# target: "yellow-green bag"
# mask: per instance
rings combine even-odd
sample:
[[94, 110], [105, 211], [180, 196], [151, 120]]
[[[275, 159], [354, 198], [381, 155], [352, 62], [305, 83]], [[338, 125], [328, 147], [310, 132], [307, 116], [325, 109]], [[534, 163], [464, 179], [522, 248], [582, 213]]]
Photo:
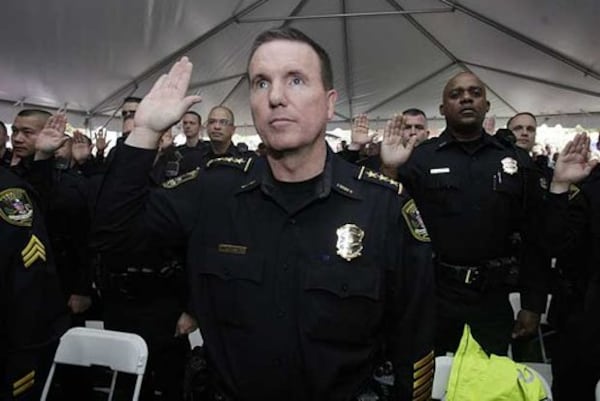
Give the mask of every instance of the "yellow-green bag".
[[448, 383], [446, 401], [542, 401], [547, 399], [543, 383], [536, 374], [525, 365], [517, 363], [508, 358], [495, 355], [488, 356], [472, 336], [468, 325], [465, 325], [463, 335], [458, 349], [453, 361]]

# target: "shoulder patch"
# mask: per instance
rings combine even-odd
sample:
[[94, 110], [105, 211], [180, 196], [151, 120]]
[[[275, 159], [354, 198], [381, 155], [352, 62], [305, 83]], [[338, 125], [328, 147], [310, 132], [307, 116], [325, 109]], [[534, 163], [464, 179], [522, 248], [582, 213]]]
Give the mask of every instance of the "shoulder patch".
[[171, 189], [176, 187], [186, 182], [194, 179], [198, 176], [199, 172], [199, 167], [193, 170], [178, 176], [170, 179], [162, 183], [162, 187], [166, 189]]
[[10, 224], [16, 226], [31, 227], [32, 225], [34, 212], [33, 209], [33, 204], [29, 196], [25, 190], [21, 188], [9, 188], [0, 192], [0, 218]]
[[212, 168], [218, 166], [225, 166], [234, 167], [242, 170], [245, 172], [247, 172], [253, 162], [253, 158], [249, 157], [232, 157], [221, 157], [209, 160], [206, 165], [206, 168]]
[[580, 188], [573, 184], [571, 184], [568, 191], [568, 199], [569, 201], [574, 199], [580, 192]]
[[375, 183], [389, 188], [394, 190], [397, 194], [401, 194], [403, 189], [403, 185], [401, 183], [382, 174], [369, 169], [363, 166], [359, 171], [356, 179], [369, 182]]
[[402, 208], [402, 214], [413, 237], [419, 241], [424, 242], [431, 242], [430, 238], [423, 220], [417, 207], [413, 199], [410, 199]]

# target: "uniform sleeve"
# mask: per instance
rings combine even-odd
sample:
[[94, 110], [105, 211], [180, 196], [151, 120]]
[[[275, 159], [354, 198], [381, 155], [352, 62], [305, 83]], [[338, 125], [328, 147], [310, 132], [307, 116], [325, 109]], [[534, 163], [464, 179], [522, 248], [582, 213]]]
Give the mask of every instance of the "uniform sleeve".
[[398, 400], [404, 401], [409, 400], [421, 401], [430, 399], [434, 372], [434, 354], [433, 350], [435, 309], [434, 274], [432, 258], [432, 251], [426, 230], [414, 201], [410, 200], [404, 204], [396, 226], [388, 237], [389, 248], [397, 250], [395, 265], [390, 272], [391, 279], [387, 280], [388, 292], [388, 315], [385, 320], [389, 326], [387, 330], [387, 344], [389, 356], [395, 369], [395, 387]]
[[169, 189], [152, 186], [149, 174], [157, 151], [134, 148], [124, 144], [116, 149], [114, 157], [108, 169], [98, 197], [94, 215], [92, 245], [95, 250], [102, 252], [142, 252], [156, 241], [170, 245], [181, 244], [195, 223], [197, 212], [200, 208], [198, 204], [199, 195], [198, 186], [185, 183]]
[[525, 173], [524, 203], [521, 232], [522, 238], [522, 246], [519, 278], [521, 291], [522, 308], [528, 310], [541, 313], [546, 309], [547, 297], [549, 289], [550, 257], [543, 244], [543, 205], [544, 191], [541, 186], [542, 174], [531, 162], [529, 166], [526, 166]]

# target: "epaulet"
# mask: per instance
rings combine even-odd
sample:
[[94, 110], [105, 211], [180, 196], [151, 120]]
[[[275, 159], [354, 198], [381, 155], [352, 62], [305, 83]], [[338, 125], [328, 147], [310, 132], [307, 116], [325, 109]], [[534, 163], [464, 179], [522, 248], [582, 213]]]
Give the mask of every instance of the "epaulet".
[[221, 157], [212, 159], [207, 162], [206, 167], [207, 169], [219, 166], [223, 166], [234, 167], [246, 172], [248, 171], [253, 161], [253, 158], [240, 156], [241, 157], [234, 157], [228, 156], [230, 157]]
[[568, 194], [568, 200], [570, 201], [574, 199], [580, 192], [580, 191], [579, 187], [573, 184], [572, 183], [569, 187]]
[[198, 176], [200, 168], [197, 168], [193, 170], [178, 176], [170, 179], [162, 183], [162, 187], [166, 189], [172, 189], [188, 181], [195, 179]]
[[374, 171], [367, 168], [363, 166], [359, 171], [356, 179], [369, 182], [378, 184], [391, 189], [395, 191], [397, 194], [401, 194], [403, 189], [403, 185], [397, 181], [388, 177], [383, 174]]

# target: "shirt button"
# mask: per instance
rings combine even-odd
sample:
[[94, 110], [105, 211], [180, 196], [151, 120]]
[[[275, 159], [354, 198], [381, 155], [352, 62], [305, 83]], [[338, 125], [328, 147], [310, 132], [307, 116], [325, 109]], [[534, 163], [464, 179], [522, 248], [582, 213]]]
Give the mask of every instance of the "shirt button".
[[344, 285], [343, 283], [341, 287], [342, 291], [342, 292], [347, 293], [348, 291], [348, 285], [344, 283]]
[[289, 222], [291, 225], [295, 225], [296, 223], [296, 219], [292, 218], [291, 219], [290, 217]]
[[277, 313], [277, 317], [279, 318], [283, 318], [285, 315], [285, 311], [283, 309], [279, 309]]
[[224, 271], [225, 278], [226, 277], [230, 277], [231, 273], [229, 268], [225, 268]]
[[288, 264], [284, 264], [283, 266], [283, 270], [287, 272], [289, 270], [289, 266]]

